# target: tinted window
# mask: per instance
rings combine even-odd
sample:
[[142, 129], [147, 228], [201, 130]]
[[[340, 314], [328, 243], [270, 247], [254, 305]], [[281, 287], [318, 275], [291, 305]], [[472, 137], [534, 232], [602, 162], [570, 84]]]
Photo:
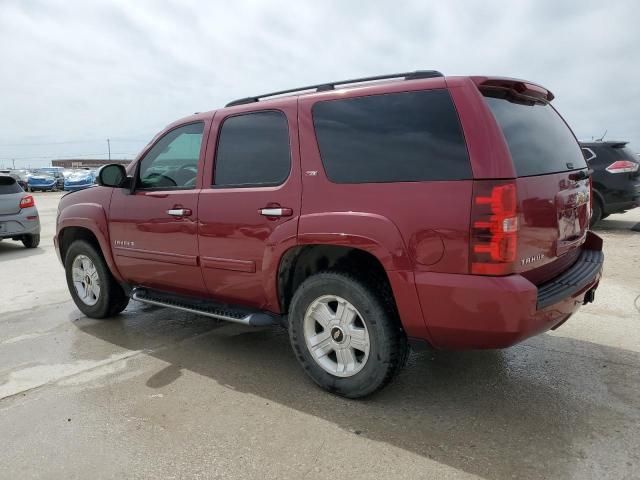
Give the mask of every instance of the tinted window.
[[0, 195], [5, 194], [11, 194], [18, 193], [23, 191], [21, 187], [17, 184], [15, 179], [11, 177], [7, 176], [0, 176]]
[[328, 178], [337, 183], [396, 182], [406, 181], [455, 180], [471, 178], [471, 171], [465, 143], [455, 108], [447, 90], [430, 90], [425, 91], [398, 93], [319, 102], [313, 107], [313, 119], [323, 164]]
[[214, 185], [219, 186], [264, 186], [281, 184], [289, 175], [290, 167], [290, 151], [287, 119], [283, 113], [274, 111], [266, 111], [228, 117], [224, 122], [221, 128], [217, 150]]
[[586, 168], [586, 163], [582, 152], [576, 140], [571, 131], [554, 109], [548, 104], [526, 102], [499, 96], [486, 96], [486, 100], [504, 134], [518, 176], [526, 176], [546, 174], [576, 169]]
[[614, 147], [614, 150], [616, 153], [620, 158], [618, 159], [625, 159], [634, 161], [638, 161], [638, 157], [630, 148], [626, 147]]
[[198, 163], [201, 147], [204, 124], [200, 122], [183, 126], [171, 131], [164, 136], [154, 145], [141, 162], [139, 173], [139, 187], [145, 189], [183, 189], [195, 187], [198, 170]]

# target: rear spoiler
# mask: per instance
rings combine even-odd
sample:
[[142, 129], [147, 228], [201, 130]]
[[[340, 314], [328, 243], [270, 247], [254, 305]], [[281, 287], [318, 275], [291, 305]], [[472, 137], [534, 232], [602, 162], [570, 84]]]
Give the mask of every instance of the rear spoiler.
[[485, 77], [475, 76], [470, 78], [482, 92], [484, 90], [489, 91], [493, 90], [504, 91], [520, 98], [537, 102], [550, 102], [555, 98], [552, 92], [539, 85], [524, 80], [502, 77]]

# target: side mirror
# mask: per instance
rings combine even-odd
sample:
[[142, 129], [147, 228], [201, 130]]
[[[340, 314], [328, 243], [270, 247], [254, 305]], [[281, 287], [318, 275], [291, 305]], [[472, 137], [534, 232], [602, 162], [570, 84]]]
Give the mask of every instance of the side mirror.
[[125, 188], [129, 184], [124, 166], [117, 164], [109, 164], [100, 169], [97, 180], [98, 185], [102, 186], [118, 188]]

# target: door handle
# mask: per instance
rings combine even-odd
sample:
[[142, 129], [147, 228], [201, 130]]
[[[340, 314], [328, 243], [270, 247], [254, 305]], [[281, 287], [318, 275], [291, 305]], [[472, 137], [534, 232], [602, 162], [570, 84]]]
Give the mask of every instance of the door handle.
[[166, 213], [171, 216], [178, 217], [190, 216], [193, 212], [189, 209], [182, 208], [178, 208], [176, 209], [168, 209]]
[[284, 217], [290, 216], [294, 213], [291, 208], [281, 207], [271, 207], [267, 208], [263, 208], [259, 210], [260, 215], [271, 217]]

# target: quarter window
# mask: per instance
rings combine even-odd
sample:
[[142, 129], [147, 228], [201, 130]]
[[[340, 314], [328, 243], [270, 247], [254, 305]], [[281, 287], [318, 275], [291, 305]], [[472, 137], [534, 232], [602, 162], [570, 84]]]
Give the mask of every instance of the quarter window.
[[198, 170], [198, 166], [204, 126], [202, 121], [177, 128], [169, 132], [154, 145], [141, 162], [139, 173], [139, 189], [189, 189], [195, 187]]
[[215, 165], [214, 185], [220, 187], [272, 186], [283, 183], [289, 175], [291, 163], [289, 137], [286, 115], [277, 111], [264, 111], [228, 117], [223, 123], [220, 132]]
[[471, 178], [471, 169], [467, 151], [457, 114], [448, 91], [441, 89], [421, 91], [396, 93], [319, 102], [313, 107], [313, 119], [322, 160], [326, 173], [330, 180], [337, 183], [400, 182], [439, 180], [458, 180]]

